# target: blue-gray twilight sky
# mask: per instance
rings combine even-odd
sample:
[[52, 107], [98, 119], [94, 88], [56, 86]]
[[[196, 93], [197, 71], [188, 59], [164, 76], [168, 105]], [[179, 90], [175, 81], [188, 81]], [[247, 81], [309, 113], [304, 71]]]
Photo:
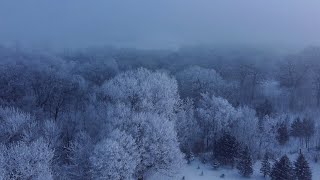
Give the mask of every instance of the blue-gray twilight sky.
[[320, 44], [320, 0], [314, 0], [0, 0], [0, 44], [6, 44], [19, 43], [26, 46], [43, 46], [64, 48], [69, 47], [84, 47], [89, 46], [112, 45], [128, 47], [155, 48], [167, 48], [193, 44], [232, 44], [245, 43], [277, 45], [304, 45]]

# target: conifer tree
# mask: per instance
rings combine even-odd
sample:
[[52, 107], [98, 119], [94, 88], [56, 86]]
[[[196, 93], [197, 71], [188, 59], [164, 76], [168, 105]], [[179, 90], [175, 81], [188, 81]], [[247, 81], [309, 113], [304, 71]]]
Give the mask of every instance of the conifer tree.
[[310, 138], [314, 135], [315, 131], [315, 125], [313, 120], [309, 118], [304, 118], [301, 122], [300, 118], [295, 119], [291, 125], [291, 134], [292, 136], [300, 139], [300, 144], [303, 144], [303, 138], [305, 142], [305, 147], [308, 148], [309, 148]]
[[261, 163], [261, 167], [260, 171], [263, 175], [265, 177], [269, 175], [270, 175], [271, 171], [271, 165], [269, 161], [269, 157], [268, 153], [265, 153], [264, 157]]
[[304, 118], [302, 122], [303, 126], [303, 134], [305, 141], [305, 146], [309, 151], [310, 141], [311, 137], [314, 135], [315, 131], [315, 124], [314, 120], [313, 120], [309, 118]]
[[299, 138], [300, 142], [301, 145], [303, 141], [302, 142], [303, 138], [302, 140], [304, 134], [303, 129], [303, 124], [299, 117], [297, 118], [292, 122], [291, 127], [291, 135], [296, 138]]
[[250, 177], [252, 174], [253, 173], [252, 162], [250, 154], [248, 147], [245, 147], [243, 151], [240, 154], [240, 159], [238, 164], [237, 165], [237, 169], [238, 169], [240, 174], [245, 177]]
[[291, 135], [295, 137], [301, 137], [303, 134], [303, 126], [302, 122], [299, 117], [297, 118], [292, 122], [291, 127]]
[[295, 168], [294, 166], [295, 175], [297, 179], [298, 180], [311, 180], [312, 178], [312, 174], [308, 163], [302, 153], [300, 153], [299, 156], [294, 164]]
[[277, 132], [277, 137], [276, 137], [280, 145], [282, 145], [286, 144], [289, 139], [289, 136], [288, 129], [285, 123], [282, 123], [278, 129]]
[[293, 171], [292, 164], [289, 159], [285, 154], [279, 161], [275, 162], [275, 163], [272, 169], [271, 175], [271, 179], [274, 180], [292, 180], [294, 178], [293, 175]]
[[239, 149], [239, 144], [235, 137], [227, 133], [226, 133], [215, 143], [214, 152], [214, 158], [219, 161], [219, 163], [223, 164], [224, 165], [230, 165], [233, 167], [235, 160], [235, 159], [238, 155]]

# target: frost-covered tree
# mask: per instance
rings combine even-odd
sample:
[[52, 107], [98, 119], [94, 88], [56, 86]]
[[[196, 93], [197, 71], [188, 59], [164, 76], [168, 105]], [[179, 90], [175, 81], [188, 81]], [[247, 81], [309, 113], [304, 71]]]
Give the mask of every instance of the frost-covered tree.
[[50, 149], [48, 144], [42, 139], [40, 139], [35, 141], [30, 144], [22, 142], [18, 142], [9, 146], [5, 152], [5, 179], [49, 179], [47, 180], [53, 179], [51, 162], [54, 154], [52, 149]]
[[271, 117], [265, 116], [264, 118], [259, 120], [258, 127], [258, 131], [255, 136], [257, 143], [256, 147], [258, 151], [258, 158], [261, 158], [263, 154], [264, 153], [273, 146], [275, 142], [277, 142], [276, 136], [277, 134], [277, 124], [279, 120], [277, 117]]
[[[75, 77], [65, 73], [59, 72], [52, 72], [52, 69], [47, 72], [37, 72], [40, 74], [34, 74], [40, 78], [33, 78], [32, 87], [33, 93], [36, 99], [36, 103], [37, 107], [42, 109], [48, 114], [50, 118], [57, 120], [67, 109], [71, 109], [72, 103], [75, 103], [77, 98], [81, 91], [81, 87], [79, 81]], [[80, 96], [84, 96], [83, 94]]]
[[58, 146], [61, 142], [60, 143], [61, 134], [61, 130], [55, 122], [51, 120], [46, 120], [42, 125], [41, 123], [42, 128], [42, 132], [41, 132], [44, 138], [51, 148], [54, 148]]
[[163, 72], [153, 72], [142, 68], [137, 70], [129, 71], [120, 74], [104, 84], [102, 90], [105, 98], [110, 100], [110, 104], [107, 116], [107, 126], [111, 124], [112, 128], [121, 130], [132, 136], [137, 145], [141, 160], [138, 165], [136, 176], [141, 177], [147, 172], [152, 170], [166, 172], [176, 169], [181, 163], [183, 157], [180, 151], [177, 136], [175, 129], [176, 111], [179, 99], [176, 81]]
[[122, 105], [114, 106], [112, 111], [111, 122], [114, 126], [113, 127], [121, 130], [132, 136], [135, 141], [137, 145], [137, 152], [139, 153], [142, 160], [139, 163], [138, 169], [136, 173], [138, 176], [142, 176], [150, 170], [160, 171], [162, 172], [167, 171], [166, 173], [179, 167], [183, 157], [181, 153], [179, 148], [179, 144], [175, 130], [175, 122], [165, 117], [158, 114], [150, 113], [139, 113], [131, 112], [130, 109]]
[[123, 148], [127, 150], [127, 154], [128, 152], [130, 156], [135, 162], [140, 162], [140, 156], [136, 142], [131, 135], [128, 134], [124, 131], [120, 131], [119, 129], [115, 129], [110, 133], [109, 138], [116, 141], [120, 143]]
[[4, 145], [0, 145], [0, 179], [5, 179], [6, 174], [5, 163], [6, 163], [5, 160], [6, 147]]
[[179, 141], [181, 150], [189, 157], [193, 151], [197, 151], [196, 148], [196, 144], [199, 140], [200, 139], [199, 135], [200, 135], [198, 123], [197, 123], [194, 112], [194, 105], [192, 100], [188, 98], [185, 101], [181, 102], [181, 105], [177, 114], [177, 118], [175, 127], [176, 127], [178, 139]]
[[[139, 153], [141, 161], [140, 160], [136, 174], [141, 177], [148, 171], [159, 171], [165, 173], [170, 173], [176, 169], [180, 167], [183, 157], [181, 151], [180, 153], [179, 144], [175, 130], [175, 122], [169, 119], [158, 114], [150, 113], [140, 113], [130, 112], [130, 108], [126, 108], [126, 106], [114, 106], [112, 112], [111, 121], [114, 126], [113, 127], [125, 132], [132, 137], [135, 141], [137, 145], [137, 152]], [[129, 109], [129, 112], [124, 112]], [[114, 115], [118, 113], [118, 116]], [[121, 108], [117, 110], [117, 108]], [[123, 110], [121, 114], [121, 110]]]
[[74, 139], [71, 143], [71, 144], [69, 148], [70, 153], [69, 154], [69, 163], [67, 166], [67, 173], [70, 179], [91, 179], [91, 170], [90, 161], [89, 159], [93, 150], [93, 142], [89, 135], [85, 132], [80, 132], [76, 134]]
[[223, 131], [229, 130], [230, 126], [228, 125], [231, 125], [235, 119], [236, 115], [236, 111], [228, 101], [224, 99], [219, 97], [211, 96], [208, 94], [202, 94], [202, 98], [199, 103], [197, 110], [198, 123], [200, 127], [202, 134], [204, 142], [207, 148], [211, 146], [215, 139], [217, 139], [218, 135], [221, 135]]
[[150, 170], [169, 174], [176, 170], [180, 167], [183, 162], [183, 156], [179, 149], [179, 145], [174, 127], [174, 123], [167, 119], [158, 115], [147, 113], [140, 113], [133, 116], [132, 121], [126, 128], [128, 133], [132, 135], [136, 142], [138, 147], [138, 152], [140, 153], [141, 161], [138, 166], [138, 176], [142, 176], [146, 172]]
[[139, 69], [125, 72], [119, 74], [115, 77], [109, 81], [104, 84], [102, 88], [102, 94], [113, 103], [122, 103], [126, 105], [136, 112], [150, 112], [160, 114], [170, 118], [174, 115], [174, 111], [178, 103], [179, 97], [178, 92], [178, 88], [176, 80], [172, 78], [165, 73], [161, 72], [153, 72], [143, 68]]
[[271, 165], [269, 161], [269, 157], [268, 153], [265, 153], [264, 157], [261, 162], [260, 174], [261, 172], [265, 178], [266, 177], [270, 175], [271, 173]]
[[247, 148], [249, 147], [246, 147], [240, 152], [239, 157], [239, 161], [237, 165], [237, 168], [240, 174], [245, 177], [250, 177], [252, 175], [253, 171], [252, 164], [253, 166], [252, 161], [249, 149]]
[[30, 116], [30, 114], [23, 112], [15, 108], [9, 107], [0, 107], [0, 138], [2, 143], [10, 143], [18, 141], [23, 139], [25, 134], [24, 134], [29, 125], [33, 124], [34, 120], [32, 116]]
[[[115, 76], [119, 69], [118, 65], [115, 59], [106, 57], [103, 57], [103, 55], [95, 54], [100, 52], [95, 51], [91, 51], [86, 53], [84, 56], [88, 55], [86, 56], [88, 57], [76, 57], [78, 61], [82, 61], [73, 69], [74, 73], [81, 75], [83, 77], [89, 82], [99, 86], [101, 85], [107, 80]], [[82, 60], [81, 60], [77, 58], [82, 58]]]
[[91, 161], [93, 169], [93, 176], [97, 179], [116, 179], [114, 180], [128, 179], [132, 178], [134, 173], [135, 167], [130, 165], [130, 161], [127, 160], [128, 156], [128, 155], [125, 151], [119, 144], [119, 143], [113, 140], [108, 139], [101, 142], [96, 146], [93, 154], [91, 158]]
[[133, 138], [129, 136], [122, 132], [117, 131], [113, 133], [111, 137], [101, 141], [95, 147], [93, 153], [90, 158], [90, 161], [92, 165], [93, 171], [93, 177], [96, 179], [111, 179], [118, 180], [131, 179], [134, 177], [136, 169], [140, 160], [138, 155], [135, 153], [138, 153], [136, 145]]
[[295, 163], [294, 161], [294, 167], [295, 175], [297, 179], [298, 180], [311, 180], [312, 178], [312, 174], [311, 170], [307, 161], [302, 153], [300, 153], [296, 161]]
[[257, 117], [255, 116], [256, 112], [252, 109], [248, 107], [240, 107], [236, 109], [236, 111], [235, 120], [229, 124], [231, 131], [230, 132], [233, 136], [237, 137], [237, 140], [243, 144], [247, 145], [252, 156], [255, 157], [259, 154], [259, 150], [258, 139], [259, 138], [258, 131], [258, 123], [259, 121]]
[[210, 69], [204, 68], [197, 66], [192, 66], [178, 73], [177, 74], [176, 76], [178, 80], [181, 94], [183, 97], [187, 97], [196, 98], [197, 101], [200, 98], [202, 93], [208, 93], [212, 95], [220, 96], [223, 94], [223, 90], [224, 82], [222, 78], [214, 69]]

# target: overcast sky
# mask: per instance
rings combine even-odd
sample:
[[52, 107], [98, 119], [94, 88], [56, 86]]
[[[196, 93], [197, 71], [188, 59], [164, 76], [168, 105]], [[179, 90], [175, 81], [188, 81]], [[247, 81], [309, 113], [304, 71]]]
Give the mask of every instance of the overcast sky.
[[107, 45], [114, 45], [126, 47], [161, 48], [176, 47], [181, 45], [200, 44], [231, 44], [252, 43], [276, 45], [304, 45], [320, 44], [320, 0], [314, 0], [185, 0], [0, 0], [0, 44], [20, 43], [26, 46], [43, 46], [64, 48], [69, 47], [79, 47]]

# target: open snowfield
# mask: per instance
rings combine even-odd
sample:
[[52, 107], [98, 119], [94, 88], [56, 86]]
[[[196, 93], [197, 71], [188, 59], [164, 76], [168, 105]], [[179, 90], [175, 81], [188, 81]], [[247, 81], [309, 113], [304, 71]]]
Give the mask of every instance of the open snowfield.
[[[267, 179], [269, 178], [264, 178], [260, 172], [260, 161], [257, 161], [254, 165], [254, 170], [253, 175], [249, 178], [241, 177], [238, 173], [237, 169], [219, 168], [218, 170], [214, 170], [210, 164], [204, 164], [199, 161], [200, 160], [195, 160], [190, 163], [191, 164], [186, 164], [175, 176], [171, 177], [159, 174], [155, 174], [147, 179], [154, 180], [182, 180], [182, 177], [185, 176], [185, 180], [218, 180], [222, 179], [231, 180], [236, 180], [249, 179], [260, 180]], [[319, 180], [320, 178], [320, 164], [318, 163], [319, 164], [310, 163], [310, 166], [312, 169], [313, 180]], [[219, 177], [223, 174], [225, 174], [224, 178]], [[203, 172], [203, 176], [201, 176], [202, 170]], [[197, 169], [199, 165], [200, 169]]]

